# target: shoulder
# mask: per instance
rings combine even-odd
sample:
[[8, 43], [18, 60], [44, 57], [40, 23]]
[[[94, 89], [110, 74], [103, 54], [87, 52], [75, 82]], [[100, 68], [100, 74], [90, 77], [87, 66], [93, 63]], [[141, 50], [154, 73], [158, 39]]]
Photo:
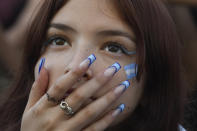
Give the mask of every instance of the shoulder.
[[179, 124], [179, 131], [186, 131], [185, 127], [184, 129], [183, 126]]

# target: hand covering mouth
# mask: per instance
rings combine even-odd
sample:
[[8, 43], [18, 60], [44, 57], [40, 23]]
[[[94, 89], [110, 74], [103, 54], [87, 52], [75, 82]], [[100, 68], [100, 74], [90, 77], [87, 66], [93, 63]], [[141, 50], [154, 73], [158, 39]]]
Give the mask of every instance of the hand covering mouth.
[[[72, 93], [73, 93], [74, 90], [78, 88], [86, 82], [88, 82], [86, 80], [82, 79], [83, 80], [79, 79], [78, 80], [67, 92], [66, 92], [63, 98], [64, 99], [70, 95]], [[93, 101], [97, 99], [98, 98], [96, 98], [93, 96], [89, 98], [91, 99], [89, 100]]]

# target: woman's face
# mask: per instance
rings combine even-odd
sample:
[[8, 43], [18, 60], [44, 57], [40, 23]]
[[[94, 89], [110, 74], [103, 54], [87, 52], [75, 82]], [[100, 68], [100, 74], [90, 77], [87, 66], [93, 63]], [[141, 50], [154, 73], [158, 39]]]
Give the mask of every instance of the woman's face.
[[[72, 0], [67, 3], [64, 7], [59, 10], [51, 22], [51, 26], [48, 30], [48, 34], [47, 35], [49, 39], [48, 44], [42, 56], [40, 56], [46, 58], [45, 66], [49, 72], [49, 87], [62, 75], [69, 72], [72, 68], [78, 65], [87, 57], [91, 54], [94, 53], [97, 59], [94, 63], [88, 70], [86, 74], [82, 78], [74, 87], [78, 88], [85, 82], [91, 79], [97, 74], [116, 62], [120, 63], [122, 67], [120, 71], [101, 89], [93, 96], [97, 99], [122, 82], [128, 79], [124, 69], [124, 66], [135, 63], [136, 59], [135, 55], [126, 55], [118, 45], [120, 45], [129, 51], [136, 51], [135, 35], [131, 29], [120, 17], [115, 7], [112, 2], [105, 0]], [[111, 110], [117, 107], [119, 104], [123, 103], [127, 106], [122, 114], [119, 117], [116, 122], [120, 121], [127, 117], [135, 108], [139, 102], [142, 91], [142, 86], [139, 85], [139, 83], [133, 83], [131, 79], [130, 80], [131, 86], [127, 90], [113, 105], [110, 105], [107, 111]], [[38, 75], [38, 70], [39, 60], [35, 68], [35, 79]]]

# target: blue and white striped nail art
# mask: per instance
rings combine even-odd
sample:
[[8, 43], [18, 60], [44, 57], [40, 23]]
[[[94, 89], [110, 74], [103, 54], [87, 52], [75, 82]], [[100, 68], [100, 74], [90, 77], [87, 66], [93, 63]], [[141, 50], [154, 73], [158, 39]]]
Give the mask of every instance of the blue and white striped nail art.
[[111, 67], [115, 67], [116, 70], [114, 74], [120, 70], [121, 69], [121, 65], [117, 62], [110, 66]]
[[130, 82], [127, 80], [123, 82], [119, 85], [124, 85], [126, 90], [127, 88], [128, 90], [129, 85], [130, 87]]
[[92, 54], [86, 59], [89, 59], [90, 63], [89, 63], [88, 67], [96, 60], [96, 56], [93, 54]]
[[120, 109], [121, 113], [125, 108], [125, 104], [122, 104], [117, 108]]
[[40, 72], [42, 68], [43, 67], [45, 62], [45, 58], [42, 58], [40, 61], [38, 73], [40, 74]]
[[136, 76], [137, 70], [137, 64], [128, 64], [130, 65], [126, 65], [124, 68], [124, 69], [126, 73], [127, 79], [131, 79]]

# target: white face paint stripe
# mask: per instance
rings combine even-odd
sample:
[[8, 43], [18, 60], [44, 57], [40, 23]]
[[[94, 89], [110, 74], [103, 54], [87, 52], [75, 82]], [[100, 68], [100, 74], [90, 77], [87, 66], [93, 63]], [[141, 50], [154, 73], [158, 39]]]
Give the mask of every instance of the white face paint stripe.
[[127, 71], [126, 69], [126, 73], [129, 74], [127, 75], [135, 73], [135, 69], [129, 69]]
[[126, 73], [127, 79], [131, 79], [136, 76], [137, 70], [137, 65], [135, 64], [128, 64], [130, 65], [126, 65], [124, 68]]

